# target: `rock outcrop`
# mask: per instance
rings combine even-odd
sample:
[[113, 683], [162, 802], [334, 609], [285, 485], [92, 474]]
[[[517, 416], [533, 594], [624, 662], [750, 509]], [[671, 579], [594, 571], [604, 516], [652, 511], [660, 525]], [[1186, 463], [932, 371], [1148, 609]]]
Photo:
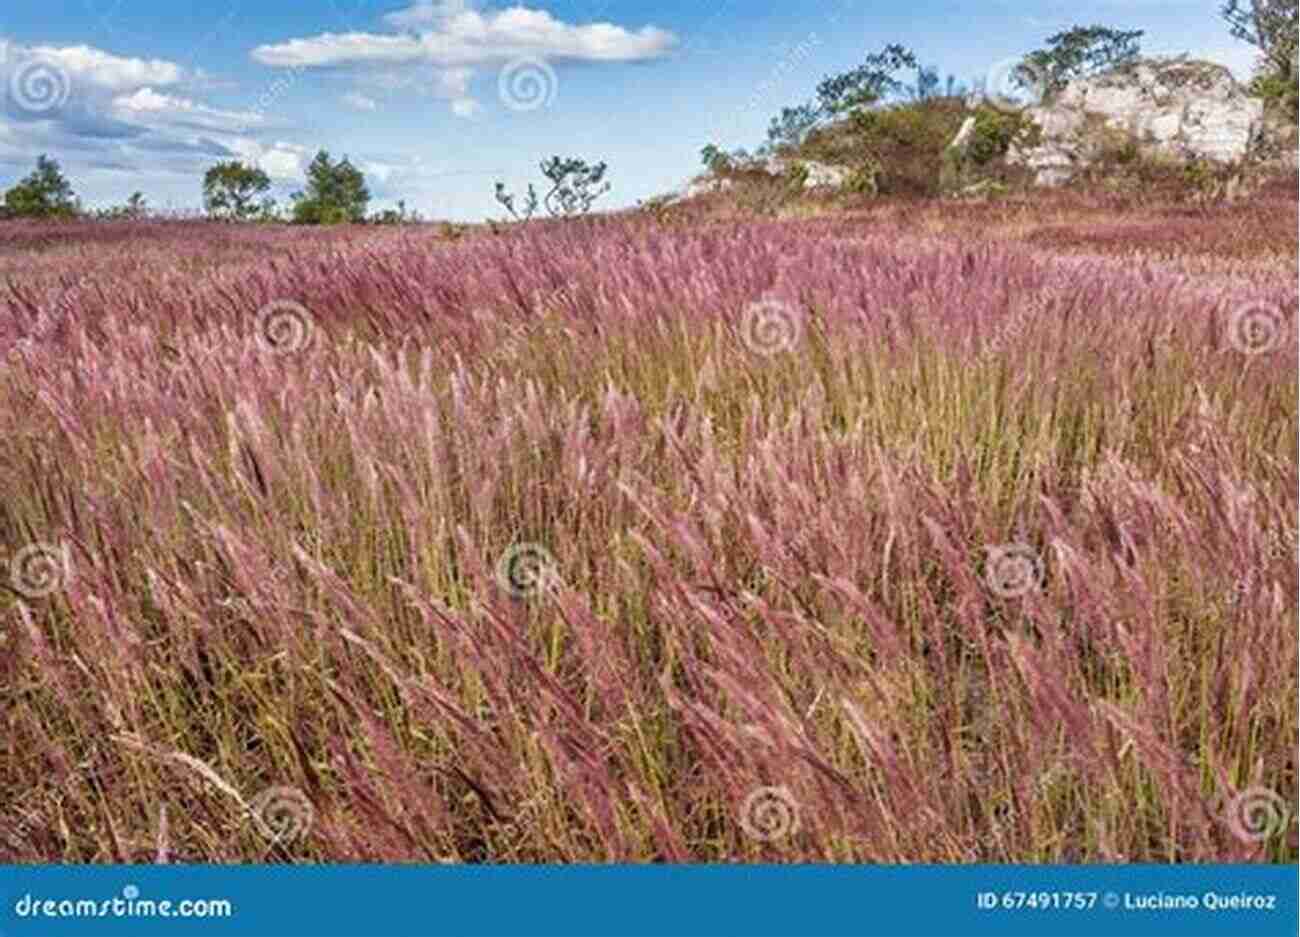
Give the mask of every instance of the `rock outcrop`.
[[1101, 74], [1074, 80], [1048, 103], [1025, 111], [1042, 129], [1040, 143], [1028, 149], [1012, 149], [1007, 160], [1034, 170], [1038, 184], [1053, 185], [1066, 182], [1098, 156], [1104, 144], [1105, 129], [1130, 135], [1144, 155], [1160, 155], [1181, 160], [1206, 159], [1221, 163], [1235, 163], [1247, 158], [1258, 144], [1263, 125], [1263, 102], [1249, 95], [1226, 67], [1203, 60], [1141, 58]]

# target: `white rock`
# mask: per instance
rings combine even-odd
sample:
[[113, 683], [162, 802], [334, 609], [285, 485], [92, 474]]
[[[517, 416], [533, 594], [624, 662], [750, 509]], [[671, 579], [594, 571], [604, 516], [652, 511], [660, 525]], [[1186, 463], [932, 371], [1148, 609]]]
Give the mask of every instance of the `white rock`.
[[1204, 158], [1228, 164], [1245, 159], [1261, 130], [1264, 104], [1241, 87], [1227, 68], [1211, 62], [1177, 59], [1140, 59], [1108, 72], [1072, 81], [1052, 102], [1025, 112], [1042, 127], [1042, 143], [1031, 149], [1012, 148], [1007, 160], [1036, 170], [1039, 184], [1052, 185], [1067, 181], [1072, 173], [1096, 157], [1098, 142], [1089, 125], [1100, 124], [1133, 134], [1146, 154], [1157, 152], [1185, 159]]

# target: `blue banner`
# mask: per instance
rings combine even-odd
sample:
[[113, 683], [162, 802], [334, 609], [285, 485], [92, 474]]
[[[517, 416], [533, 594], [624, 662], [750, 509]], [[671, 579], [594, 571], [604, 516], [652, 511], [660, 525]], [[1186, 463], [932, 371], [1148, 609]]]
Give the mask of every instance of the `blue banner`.
[[127, 866], [0, 866], [0, 937], [236, 935], [326, 937], [408, 935], [568, 937], [750, 935], [754, 937], [815, 937], [835, 935], [1105, 935], [1295, 936], [1299, 929], [1296, 865], [956, 866], [227, 866]]

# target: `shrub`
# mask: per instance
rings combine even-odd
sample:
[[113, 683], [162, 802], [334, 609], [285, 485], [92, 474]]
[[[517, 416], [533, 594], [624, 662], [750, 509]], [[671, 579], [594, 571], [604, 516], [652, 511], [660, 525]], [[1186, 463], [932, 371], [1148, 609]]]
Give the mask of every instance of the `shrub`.
[[29, 175], [5, 193], [3, 213], [7, 218], [72, 218], [79, 214], [79, 204], [69, 182], [63, 175], [59, 163], [43, 154], [38, 157], [36, 167]]
[[319, 224], [358, 223], [364, 221], [370, 196], [363, 174], [352, 165], [346, 157], [337, 162], [331, 160], [327, 151], [321, 149], [307, 169], [308, 185], [306, 192], [294, 193], [293, 221], [300, 224]]

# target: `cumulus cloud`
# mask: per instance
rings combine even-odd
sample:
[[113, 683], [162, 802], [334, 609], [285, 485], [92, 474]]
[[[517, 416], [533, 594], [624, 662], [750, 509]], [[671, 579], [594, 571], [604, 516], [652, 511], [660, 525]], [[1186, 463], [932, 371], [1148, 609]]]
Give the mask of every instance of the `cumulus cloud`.
[[174, 63], [157, 59], [148, 60], [118, 56], [84, 45], [65, 47], [44, 46], [22, 47], [11, 45], [7, 47], [10, 58], [39, 61], [55, 64], [69, 75], [73, 81], [87, 83], [112, 91], [120, 91], [147, 86], [165, 86], [180, 83], [186, 76], [185, 69]]
[[573, 25], [556, 20], [549, 12], [515, 7], [486, 15], [469, 9], [436, 21], [433, 27], [417, 34], [327, 33], [254, 48], [251, 56], [260, 63], [280, 67], [314, 67], [373, 64], [407, 64], [424, 62], [446, 66], [495, 65], [524, 55], [558, 60], [601, 62], [639, 61], [661, 57], [671, 50], [677, 41], [673, 34], [650, 25], [634, 31], [608, 23]]
[[148, 86], [127, 95], [120, 95], [112, 99], [111, 105], [116, 115], [146, 123], [222, 131], [234, 131], [265, 122], [264, 116], [250, 112], [238, 112], [216, 109], [187, 98], [160, 93]]
[[678, 42], [673, 34], [650, 24], [634, 30], [606, 22], [577, 25], [560, 21], [546, 11], [517, 6], [499, 10], [481, 10], [463, 0], [420, 0], [412, 6], [383, 17], [393, 33], [354, 32], [338, 34], [329, 32], [256, 47], [250, 53], [254, 60], [268, 66], [295, 68], [348, 68], [356, 70], [385, 70], [390, 77], [394, 69], [430, 66], [442, 72], [427, 91], [452, 101], [453, 112], [464, 117], [478, 109], [467, 90], [475, 66], [495, 66], [525, 58], [559, 62], [613, 63], [647, 61], [665, 56]]

